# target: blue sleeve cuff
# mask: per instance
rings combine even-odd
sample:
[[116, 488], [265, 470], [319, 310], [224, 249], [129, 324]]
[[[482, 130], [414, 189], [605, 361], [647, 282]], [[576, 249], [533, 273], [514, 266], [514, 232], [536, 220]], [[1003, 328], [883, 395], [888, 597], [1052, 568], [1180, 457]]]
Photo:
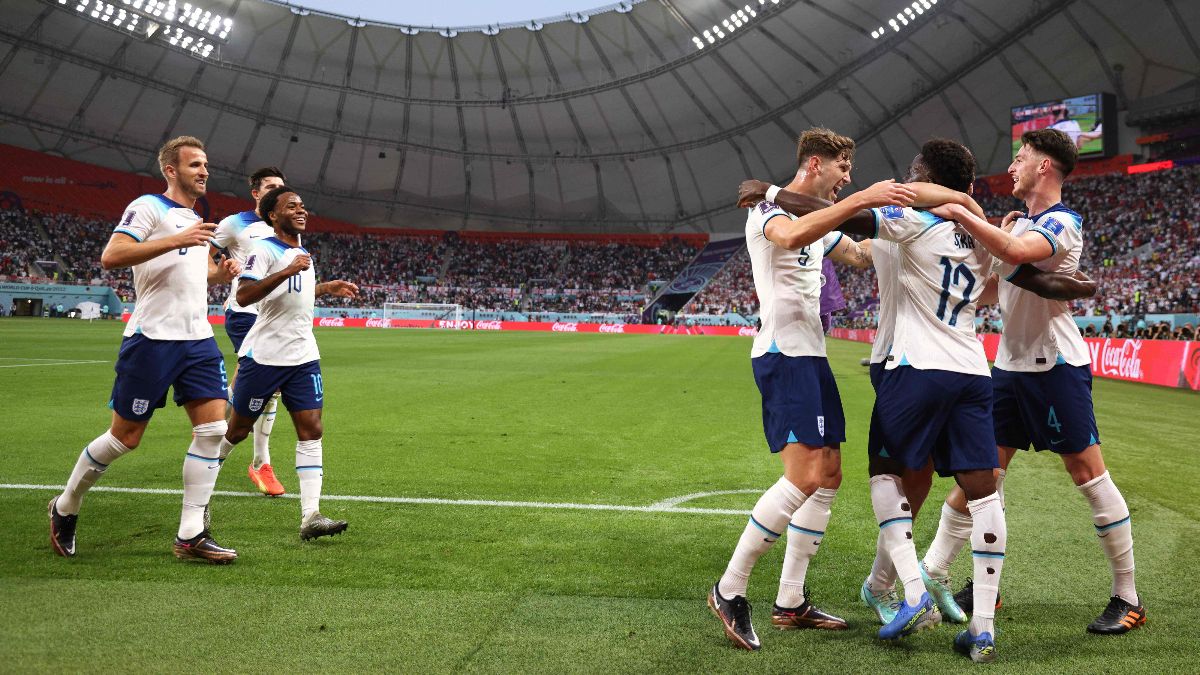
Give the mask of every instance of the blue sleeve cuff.
[[825, 249], [823, 255], [827, 255], [839, 245], [845, 234], [838, 232], [838, 238], [830, 245]]
[[242, 273], [239, 277], [239, 279], [248, 279], [256, 281], [261, 281], [263, 277], [256, 276], [252, 274], [246, 273]]
[[1052, 247], [1052, 255], [1057, 254], [1057, 245], [1053, 235], [1041, 228], [1036, 227], [1028, 229], [1028, 231], [1035, 232], [1045, 237]]
[[879, 235], [879, 215], [877, 209], [869, 209], [872, 215], [874, 220], [874, 234], [872, 238], [878, 239]]
[[119, 233], [124, 234], [134, 239], [139, 243], [143, 242], [143, 239], [133, 232], [129, 230], [121, 228], [114, 229], [114, 234]]

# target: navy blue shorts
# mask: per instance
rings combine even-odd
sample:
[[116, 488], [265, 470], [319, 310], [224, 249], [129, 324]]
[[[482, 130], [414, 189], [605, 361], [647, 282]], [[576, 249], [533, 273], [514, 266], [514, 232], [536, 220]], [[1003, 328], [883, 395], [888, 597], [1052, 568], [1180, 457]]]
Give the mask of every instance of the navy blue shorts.
[[885, 370], [886, 362], [879, 362], [877, 363], [871, 363], [869, 367], [870, 382], [874, 390], [878, 392], [879, 383]]
[[233, 345], [235, 353], [239, 351], [246, 336], [257, 319], [258, 315], [246, 312], [235, 312], [231, 310], [227, 310], [225, 316], [225, 329], [226, 333]]
[[1044, 372], [1014, 372], [993, 368], [995, 437], [1000, 446], [1026, 450], [1032, 445], [1035, 450], [1049, 450], [1061, 454], [1074, 454], [1100, 442], [1093, 408], [1091, 392], [1092, 378], [1090, 367], [1059, 364]]
[[920, 370], [910, 366], [901, 366], [884, 372], [878, 388], [872, 423], [877, 432], [877, 444], [869, 450], [876, 456], [892, 459], [915, 471], [925, 467], [931, 455], [939, 475], [949, 476], [962, 471], [998, 468], [998, 454], [992, 430], [992, 384], [989, 377], [939, 370]]
[[836, 446], [845, 441], [845, 419], [836, 383], [826, 358], [809, 356], [792, 357], [777, 353], [768, 353], [751, 359], [754, 376], [762, 397], [763, 426], [771, 453], [779, 452], [789, 443], [801, 443], [814, 447]]
[[123, 338], [115, 367], [116, 375], [109, 405], [120, 417], [132, 421], [146, 421], [151, 418], [155, 409], [165, 407], [167, 390], [173, 387], [173, 398], [177, 405], [200, 399], [228, 399], [228, 382], [224, 361], [214, 338], [195, 340], [154, 340], [140, 334]]
[[256, 418], [262, 414], [264, 405], [277, 390], [281, 392], [283, 405], [291, 412], [323, 408], [323, 383], [319, 360], [293, 366], [271, 366], [259, 364], [249, 357], [241, 357], [239, 361], [237, 380], [232, 403], [234, 409], [243, 417]]

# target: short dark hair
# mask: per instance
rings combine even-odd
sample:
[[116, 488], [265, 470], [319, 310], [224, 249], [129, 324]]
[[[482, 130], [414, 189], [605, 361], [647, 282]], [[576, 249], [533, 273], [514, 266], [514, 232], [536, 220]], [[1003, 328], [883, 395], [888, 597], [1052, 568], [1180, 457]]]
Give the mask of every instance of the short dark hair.
[[248, 181], [250, 189], [254, 191], [259, 189], [264, 179], [268, 177], [277, 177], [281, 179], [286, 183], [286, 178], [281, 169], [274, 166], [269, 166], [258, 169], [249, 176]]
[[260, 199], [257, 213], [261, 220], [271, 226], [268, 214], [273, 211], [279, 199], [283, 194], [290, 193], [294, 193], [299, 194], [295, 190], [286, 185], [282, 185], [271, 189]]
[[856, 147], [854, 140], [826, 128], [816, 127], [802, 133], [797, 141], [797, 159], [799, 165], [803, 165], [807, 158], [814, 155], [826, 159], [832, 160], [845, 159], [852, 162]]
[[1073, 140], [1065, 133], [1056, 129], [1044, 128], [1023, 133], [1021, 139], [1022, 145], [1027, 145], [1034, 150], [1042, 153], [1051, 158], [1064, 178], [1072, 172], [1077, 162], [1078, 156], [1078, 150]]
[[921, 148], [921, 158], [928, 171], [930, 180], [934, 183], [966, 193], [974, 181], [976, 170], [976, 161], [969, 149], [957, 141], [941, 138], [935, 138], [927, 141]]

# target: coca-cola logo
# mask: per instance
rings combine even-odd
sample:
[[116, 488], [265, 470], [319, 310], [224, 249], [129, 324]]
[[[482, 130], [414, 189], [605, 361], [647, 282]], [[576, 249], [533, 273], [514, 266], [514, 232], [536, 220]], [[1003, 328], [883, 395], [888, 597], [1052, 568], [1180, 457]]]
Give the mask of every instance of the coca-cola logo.
[[738, 336], [757, 336], [758, 332], [755, 328], [751, 327], [740, 327], [738, 330]]
[[1094, 341], [1089, 343], [1089, 348], [1096, 371], [1100, 375], [1139, 380], [1143, 378], [1143, 372], [1140, 351], [1142, 347], [1142, 340], [1122, 340], [1106, 339], [1102, 342]]
[[391, 328], [391, 319], [370, 318], [365, 321], [365, 327], [384, 328]]
[[345, 323], [344, 318], [338, 317], [321, 317], [318, 321], [318, 325], [324, 327], [344, 327]]
[[552, 332], [578, 332], [578, 324], [574, 322], [555, 322], [552, 326]]
[[504, 329], [501, 320], [486, 320], [484, 321], [476, 321], [474, 324], [474, 330], [493, 330], [498, 331]]
[[599, 332], [604, 333], [625, 333], [625, 324], [604, 324], [599, 327]]

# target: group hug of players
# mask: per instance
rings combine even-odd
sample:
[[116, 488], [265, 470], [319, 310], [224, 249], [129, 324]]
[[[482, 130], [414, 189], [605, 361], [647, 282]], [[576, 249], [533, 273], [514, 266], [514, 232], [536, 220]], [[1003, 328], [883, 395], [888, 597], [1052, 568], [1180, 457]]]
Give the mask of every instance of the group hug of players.
[[[113, 410], [110, 428], [83, 447], [63, 492], [48, 503], [52, 549], [62, 556], [75, 556], [77, 522], [83, 497], [115, 460], [137, 447], [155, 410], [165, 406], [168, 389], [192, 422], [191, 436], [183, 464], [183, 503], [179, 528], [172, 549], [177, 558], [227, 564], [238, 558], [236, 550], [219, 545], [211, 534], [209, 503], [221, 466], [234, 447], [253, 432], [255, 451], [248, 475], [262, 493], [276, 496], [285, 492], [270, 467], [268, 440], [280, 396], [298, 432], [295, 456], [300, 493], [302, 539], [335, 535], [347, 529], [347, 522], [324, 517], [318, 510], [323, 476], [322, 421], [324, 390], [317, 345], [312, 330], [315, 297], [325, 295], [354, 298], [358, 288], [343, 280], [317, 283], [312, 257], [300, 243], [309, 217], [298, 191], [286, 186], [282, 171], [271, 166], [255, 172], [248, 181], [257, 209], [229, 216], [219, 224], [204, 223], [193, 208], [207, 189], [208, 163], [203, 141], [184, 135], [169, 141], [159, 150], [158, 164], [168, 186], [165, 193], [139, 196], [127, 208], [102, 253], [101, 264], [106, 269], [132, 267], [136, 304], [121, 341], [109, 406]], [[208, 286], [232, 283], [225, 327], [239, 357], [235, 380], [231, 384], [208, 318]]]
[[[977, 163], [968, 148], [952, 140], [930, 139], [912, 161], [905, 184], [885, 180], [835, 203], [838, 191], [849, 182], [855, 143], [827, 129], [811, 129], [798, 139], [798, 173], [783, 189], [754, 179], [740, 185], [738, 206], [749, 207], [746, 235], [762, 324], [751, 353], [753, 373], [762, 397], [763, 426], [769, 449], [781, 457], [785, 475], [759, 498], [724, 573], [708, 594], [708, 603], [736, 647], [760, 649], [745, 591], [755, 562], [786, 532], [786, 552], [771, 621], [776, 628], [845, 629], [847, 622], [814, 606], [804, 585], [807, 568], [824, 536], [841, 478], [840, 451], [846, 426], [836, 383], [827, 361], [819, 305], [822, 258], [876, 269], [881, 305], [869, 373], [876, 393], [868, 440], [871, 503], [879, 526], [875, 560], [859, 596], [880, 618], [880, 639], [895, 640], [946, 621], [970, 624], [954, 637], [953, 648], [979, 663], [996, 659], [994, 620], [1007, 541], [1003, 487], [1005, 473], [1017, 449], [1050, 450], [1060, 455], [1070, 476], [1091, 507], [1093, 522], [1112, 571], [1112, 597], [1087, 631], [1119, 635], [1146, 623], [1146, 612], [1135, 588], [1131, 522], [1126, 503], [1105, 468], [1091, 400], [1090, 355], [1065, 301], [1095, 294], [1095, 284], [1077, 270], [1082, 252], [1082, 218], [1061, 203], [1061, 186], [1076, 164], [1077, 145], [1054, 128], [1028, 132], [1008, 172], [1027, 211], [1007, 213], [995, 227], [970, 196]], [[956, 481], [943, 506], [937, 534], [922, 561], [917, 554], [911, 526], [929, 491], [934, 470]], [[998, 356], [991, 370], [975, 331], [976, 307], [999, 300], [1004, 320]], [[949, 566], [969, 541], [974, 577], [957, 595], [950, 589]], [[865, 236], [859, 243], [842, 233]]]

